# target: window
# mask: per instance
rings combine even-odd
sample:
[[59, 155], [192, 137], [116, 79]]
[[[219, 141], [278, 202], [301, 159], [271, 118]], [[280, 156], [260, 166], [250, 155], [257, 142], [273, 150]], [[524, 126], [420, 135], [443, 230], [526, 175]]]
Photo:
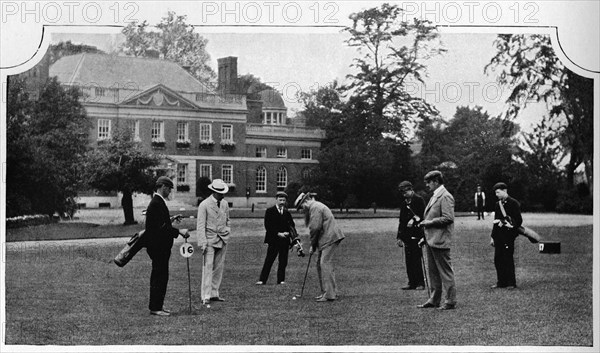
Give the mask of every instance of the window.
[[139, 124], [139, 120], [129, 120], [128, 125], [134, 139], [134, 141], [140, 141]]
[[177, 125], [177, 142], [189, 142], [189, 124], [186, 122], [178, 122]]
[[111, 135], [111, 120], [107, 119], [99, 119], [98, 122], [98, 140], [102, 140], [109, 139]]
[[262, 166], [257, 169], [256, 174], [256, 192], [259, 193], [266, 193], [267, 179], [267, 175], [266, 168]]
[[287, 158], [287, 148], [283, 147], [278, 147], [277, 150], [277, 157], [280, 158]]
[[267, 156], [267, 148], [265, 147], [256, 147], [256, 157], [261, 158], [266, 158]]
[[200, 141], [206, 142], [211, 141], [212, 141], [211, 124], [204, 123], [200, 123]]
[[312, 175], [312, 172], [310, 168], [304, 168], [302, 171], [302, 177], [304, 181], [310, 180]]
[[231, 165], [222, 165], [222, 179], [225, 183], [230, 185], [233, 184], [233, 166]]
[[180, 184], [187, 184], [187, 176], [188, 164], [178, 164], [177, 167], [177, 183]]
[[105, 96], [105, 92], [104, 88], [99, 87], [95, 87], [95, 96]]
[[233, 142], [233, 126], [231, 125], [222, 125], [221, 135], [221, 139], [222, 141], [226, 141]]
[[284, 113], [280, 112], [263, 112], [262, 116], [263, 120], [263, 124], [272, 125], [284, 125]]
[[206, 177], [212, 180], [212, 165], [210, 164], [201, 164], [200, 167], [200, 177]]
[[312, 159], [312, 150], [310, 149], [304, 149], [304, 147], [301, 151], [301, 159]]
[[278, 168], [277, 173], [277, 190], [279, 191], [283, 191], [287, 185], [287, 169], [282, 166]]
[[153, 142], [164, 142], [164, 122], [160, 121], [153, 121], [152, 124], [151, 137]]

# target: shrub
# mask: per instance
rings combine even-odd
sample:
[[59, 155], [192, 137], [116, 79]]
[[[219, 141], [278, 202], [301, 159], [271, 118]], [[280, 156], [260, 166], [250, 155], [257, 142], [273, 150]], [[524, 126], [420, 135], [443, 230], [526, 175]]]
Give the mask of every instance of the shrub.
[[6, 227], [10, 229], [11, 228], [17, 228], [31, 226], [35, 226], [44, 224], [48, 224], [54, 222], [54, 219], [47, 215], [26, 215], [22, 216], [19, 216], [6, 219]]

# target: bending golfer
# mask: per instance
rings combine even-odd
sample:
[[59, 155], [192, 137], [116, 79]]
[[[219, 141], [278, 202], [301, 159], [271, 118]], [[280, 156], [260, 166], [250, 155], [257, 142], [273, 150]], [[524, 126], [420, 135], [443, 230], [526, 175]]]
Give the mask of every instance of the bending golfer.
[[163, 308], [169, 276], [169, 261], [174, 238], [177, 238], [180, 234], [185, 238], [189, 237], [189, 232], [185, 229], [178, 230], [172, 226], [169, 213], [166, 202], [174, 185], [172, 181], [167, 177], [161, 176], [156, 182], [156, 191], [147, 209], [146, 214], [145, 232], [147, 252], [152, 261], [152, 269], [150, 281], [150, 290], [149, 307], [151, 315], [165, 316], [169, 316], [171, 312]]
[[264, 242], [268, 245], [266, 257], [257, 285], [261, 285], [266, 284], [271, 268], [276, 258], [279, 257], [278, 263], [277, 280], [277, 284], [284, 284], [290, 244], [290, 228], [296, 227], [291, 214], [285, 206], [286, 204], [288, 195], [284, 192], [278, 192], [276, 195], [276, 204], [265, 211], [264, 222], [266, 233]]
[[335, 277], [335, 272], [333, 260], [336, 249], [345, 236], [337, 225], [334, 217], [330, 209], [322, 203], [316, 201], [311, 193], [307, 192], [299, 195], [295, 202], [295, 207], [298, 209], [304, 208], [305, 224], [309, 228], [311, 244], [310, 253], [318, 251], [317, 269], [320, 285], [324, 293], [317, 297], [317, 302], [325, 302], [337, 299], [337, 287]]
[[220, 179], [216, 179], [207, 187], [212, 191], [212, 195], [201, 202], [198, 209], [197, 222], [198, 244], [203, 254], [203, 262], [201, 292], [202, 303], [207, 304], [211, 301], [224, 301], [219, 294], [219, 290], [222, 279], [224, 268], [225, 255], [230, 234], [230, 227], [229, 208], [228, 203], [224, 200], [224, 196], [229, 190], [228, 185]]
[[[424, 176], [426, 186], [434, 193], [425, 209], [424, 220], [420, 223], [424, 230], [425, 237], [418, 245], [425, 245], [425, 250], [428, 266], [428, 275], [432, 289], [432, 294], [426, 303], [417, 306], [421, 308], [429, 308], [438, 307], [442, 310], [454, 309], [456, 305], [456, 293], [454, 275], [451, 263], [450, 252], [451, 243], [454, 227], [454, 199], [444, 186], [444, 181], [442, 173], [438, 171], [431, 171]], [[440, 307], [443, 289], [447, 292], [444, 302]]]

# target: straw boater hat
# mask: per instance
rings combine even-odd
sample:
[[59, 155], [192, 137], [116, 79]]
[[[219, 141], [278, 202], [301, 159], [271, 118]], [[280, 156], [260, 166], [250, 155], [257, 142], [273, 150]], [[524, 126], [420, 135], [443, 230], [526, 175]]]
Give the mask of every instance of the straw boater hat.
[[225, 194], [228, 192], [229, 188], [227, 184], [221, 179], [214, 179], [210, 185], [208, 185], [208, 189], [220, 194]]
[[298, 209], [300, 209], [302, 204], [308, 197], [316, 195], [316, 194], [308, 192], [307, 193], [303, 193], [299, 194], [296, 200], [295, 199], [294, 207]]

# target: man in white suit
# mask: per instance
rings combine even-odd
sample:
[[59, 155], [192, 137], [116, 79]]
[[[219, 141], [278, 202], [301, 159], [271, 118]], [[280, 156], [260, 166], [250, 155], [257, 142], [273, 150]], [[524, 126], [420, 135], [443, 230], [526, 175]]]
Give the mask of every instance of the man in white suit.
[[[428, 265], [428, 275], [430, 279], [432, 290], [431, 295], [427, 302], [417, 306], [421, 308], [432, 308], [436, 307], [442, 310], [454, 309], [456, 305], [456, 294], [454, 274], [451, 264], [450, 251], [451, 243], [454, 227], [454, 197], [445, 189], [443, 176], [440, 171], [431, 171], [425, 175], [424, 179], [427, 186], [433, 195], [425, 209], [424, 219], [420, 224], [424, 229], [425, 236], [418, 245], [424, 246]], [[443, 289], [447, 293], [444, 302], [440, 307]]]
[[219, 294], [219, 290], [223, 275], [225, 256], [231, 228], [230, 227], [229, 207], [223, 196], [228, 192], [228, 185], [220, 179], [216, 179], [207, 187], [212, 191], [212, 195], [206, 199], [199, 205], [197, 219], [197, 224], [198, 244], [203, 254], [203, 262], [201, 292], [202, 303], [207, 305], [211, 301], [224, 301]]

